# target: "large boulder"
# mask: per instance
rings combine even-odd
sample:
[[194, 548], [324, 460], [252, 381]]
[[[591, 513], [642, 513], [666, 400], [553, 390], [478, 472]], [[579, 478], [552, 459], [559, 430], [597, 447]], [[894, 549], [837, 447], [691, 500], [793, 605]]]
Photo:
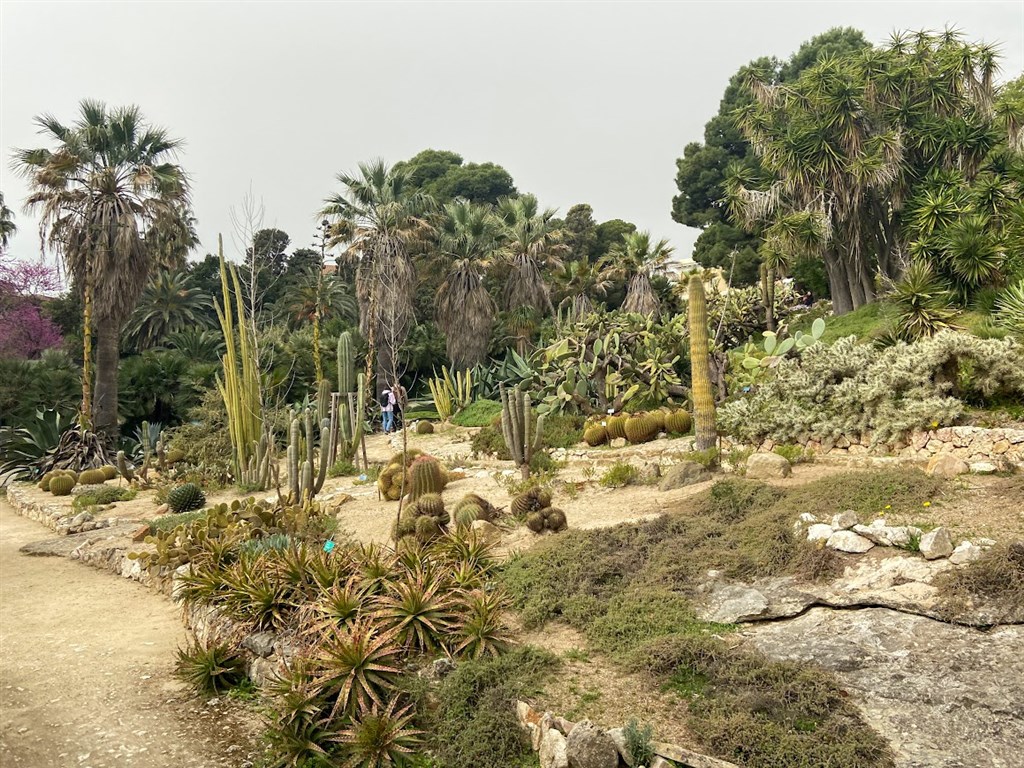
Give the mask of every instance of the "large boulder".
[[569, 768], [566, 737], [556, 728], [549, 728], [541, 738], [539, 752], [539, 760], [541, 768]]
[[659, 490], [664, 491], [673, 490], [711, 479], [711, 474], [700, 464], [690, 461], [683, 461], [664, 470], [662, 478], [659, 484]]
[[789, 461], [776, 453], [756, 453], [747, 460], [746, 471], [746, 477], [753, 479], [774, 479], [788, 477], [791, 473], [791, 467]]
[[857, 554], [866, 552], [874, 547], [874, 543], [870, 540], [850, 530], [840, 530], [832, 534], [827, 541], [827, 546], [838, 551]]
[[930, 475], [938, 477], [953, 477], [968, 473], [970, 469], [969, 465], [962, 459], [949, 453], [935, 455], [929, 460], [926, 471]]
[[920, 539], [919, 546], [921, 554], [928, 560], [932, 560], [947, 557], [953, 553], [954, 549], [950, 535], [947, 529], [939, 527], [922, 535]]
[[567, 742], [568, 768], [617, 768], [619, 761], [619, 753], [614, 741], [608, 734], [585, 719], [577, 724], [568, 736]]

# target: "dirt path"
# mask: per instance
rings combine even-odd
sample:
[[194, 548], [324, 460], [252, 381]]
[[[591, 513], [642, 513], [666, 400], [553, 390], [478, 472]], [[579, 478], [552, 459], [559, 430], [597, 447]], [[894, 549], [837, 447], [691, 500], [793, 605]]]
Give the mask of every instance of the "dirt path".
[[38, 524], [19, 517], [0, 499], [0, 766], [8, 767], [145, 768], [246, 766], [255, 751], [255, 717], [235, 702], [197, 700], [173, 674], [175, 652], [185, 635], [177, 610], [169, 601], [139, 585], [63, 559], [25, 556], [19, 552], [20, 546], [46, 537], [47, 532]]

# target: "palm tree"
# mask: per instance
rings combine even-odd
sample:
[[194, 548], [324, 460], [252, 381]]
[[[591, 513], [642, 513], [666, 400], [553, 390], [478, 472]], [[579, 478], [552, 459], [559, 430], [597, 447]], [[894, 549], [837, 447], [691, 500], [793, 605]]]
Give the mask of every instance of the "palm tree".
[[307, 324], [313, 324], [317, 317], [323, 322], [336, 317], [352, 320], [358, 317], [358, 308], [354, 298], [345, 284], [334, 275], [320, 275], [314, 270], [303, 275], [288, 291], [287, 310], [289, 323], [292, 328], [297, 328]]
[[[109, 445], [117, 441], [118, 363], [121, 331], [145, 285], [154, 257], [146, 236], [155, 222], [171, 220], [189, 205], [189, 180], [180, 166], [171, 161], [182, 143], [169, 137], [165, 130], [146, 124], [137, 105], [108, 109], [102, 102], [85, 100], [80, 105], [80, 117], [68, 127], [49, 114], [35, 118], [41, 132], [54, 142], [56, 147], [15, 151], [14, 165], [30, 182], [27, 208], [41, 213], [41, 233], [48, 244], [57, 252], [84, 293], [82, 427], [93, 425]], [[95, 403], [91, 391], [92, 332], [95, 325], [97, 340], [95, 368]]]
[[189, 276], [185, 272], [161, 270], [150, 278], [125, 329], [138, 351], [142, 351], [159, 345], [167, 339], [171, 334], [191, 328], [201, 329], [210, 325], [209, 311], [212, 307], [212, 298], [200, 289], [192, 286]]
[[594, 298], [606, 296], [612, 283], [596, 263], [590, 261], [589, 256], [584, 254], [578, 259], [567, 263], [560, 275], [560, 291], [563, 297], [558, 306], [560, 314], [564, 312], [566, 321], [575, 322], [585, 315], [594, 311]]
[[445, 335], [447, 355], [455, 369], [471, 368], [485, 360], [497, 309], [484, 283], [485, 273], [497, 248], [498, 222], [489, 207], [464, 201], [457, 201], [446, 205], [439, 235], [439, 254], [448, 262], [447, 274], [436, 295], [435, 312], [438, 326]]
[[507, 197], [499, 199], [497, 211], [501, 229], [502, 254], [512, 269], [506, 281], [504, 298], [507, 311], [529, 306], [541, 314], [553, 312], [549, 287], [541, 271], [546, 268], [555, 269], [561, 268], [560, 256], [570, 249], [561, 243], [562, 233], [554, 223], [555, 209], [551, 208], [541, 211], [536, 197], [531, 194], [513, 198]]
[[16, 233], [17, 228], [13, 221], [13, 213], [11, 209], [6, 206], [2, 192], [0, 192], [0, 254], [6, 251], [11, 236]]
[[410, 170], [406, 168], [394, 169], [380, 159], [360, 164], [358, 174], [341, 173], [336, 176], [344, 190], [326, 199], [320, 214], [333, 219], [331, 244], [343, 244], [347, 247], [340, 258], [356, 264], [356, 290], [360, 313], [360, 328], [369, 345], [368, 366], [376, 353], [376, 378], [378, 391], [395, 376], [399, 349], [406, 339], [413, 322], [413, 299], [415, 287], [415, 272], [409, 254], [409, 244], [422, 238], [430, 229], [422, 215], [434, 205], [431, 198], [413, 189], [410, 183]]
[[651, 317], [657, 317], [660, 313], [660, 301], [651, 283], [651, 277], [655, 274], [664, 273], [668, 259], [674, 250], [665, 238], [653, 243], [649, 231], [625, 233], [621, 244], [605, 258], [603, 274], [606, 279], [627, 283], [626, 297], [622, 305], [623, 311], [642, 314]]

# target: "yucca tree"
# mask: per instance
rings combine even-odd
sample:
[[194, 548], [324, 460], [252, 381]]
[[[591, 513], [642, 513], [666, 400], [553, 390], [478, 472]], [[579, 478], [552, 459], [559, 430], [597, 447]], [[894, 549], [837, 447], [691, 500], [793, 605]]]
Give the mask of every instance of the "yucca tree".
[[141, 351], [161, 345], [174, 333], [191, 329], [200, 330], [210, 326], [210, 313], [212, 309], [212, 298], [202, 290], [192, 285], [189, 277], [185, 272], [161, 270], [152, 275], [141, 295], [138, 304], [124, 329], [137, 350]]
[[650, 280], [653, 275], [665, 272], [668, 260], [674, 250], [665, 238], [654, 243], [648, 231], [624, 233], [622, 242], [604, 259], [603, 274], [608, 280], [626, 284], [627, 288], [622, 307], [624, 311], [642, 314], [652, 318], [660, 315], [660, 302]]
[[[117, 376], [121, 330], [141, 295], [155, 257], [146, 237], [156, 222], [174, 221], [189, 205], [189, 184], [182, 167], [172, 162], [182, 142], [171, 138], [165, 130], [148, 124], [137, 106], [109, 108], [101, 102], [84, 100], [77, 121], [67, 126], [50, 114], [35, 118], [41, 133], [51, 140], [52, 148], [16, 150], [13, 165], [29, 180], [30, 190], [26, 206], [40, 215], [41, 238], [60, 256], [84, 294], [82, 426], [93, 425], [109, 445], [117, 441]], [[95, 368], [95, 399], [92, 390], [92, 336], [94, 327], [97, 338]]]
[[[993, 47], [964, 42], [954, 31], [941, 34], [896, 35], [888, 46], [821, 60], [789, 85], [772, 85], [751, 76], [748, 86], [755, 99], [739, 112], [739, 124], [758, 155], [767, 177], [755, 178], [749, 168], [731, 168], [727, 185], [727, 198], [732, 219], [749, 227], [770, 226], [797, 215], [814, 218], [813, 227], [778, 228], [772, 248], [786, 253], [808, 248], [823, 260], [828, 273], [835, 311], [840, 314], [874, 300], [876, 273], [888, 281], [899, 279], [911, 251], [903, 216], [905, 205], [922, 179], [936, 169], [957, 169], [971, 182], [992, 150], [1008, 139], [993, 114], [997, 60]], [[936, 221], [949, 214], [949, 201], [933, 200], [929, 206]], [[786, 237], [793, 231], [816, 236], [811, 243]]]
[[361, 332], [371, 345], [371, 357], [376, 353], [377, 391], [381, 390], [394, 373], [399, 349], [407, 337], [413, 322], [413, 298], [415, 287], [415, 271], [409, 255], [411, 243], [422, 240], [430, 228], [424, 216], [433, 206], [432, 199], [415, 190], [410, 183], [410, 169], [393, 169], [380, 159], [359, 164], [357, 174], [340, 173], [336, 177], [343, 191], [326, 199], [320, 214], [332, 220], [332, 244], [345, 245], [341, 258], [356, 265], [356, 293], [359, 306]]
[[467, 369], [485, 361], [497, 308], [483, 280], [497, 250], [499, 224], [490, 207], [465, 201], [456, 201], [445, 206], [438, 234], [438, 253], [445, 266], [446, 276], [437, 292], [435, 306], [436, 320], [439, 328], [445, 334], [447, 355], [455, 369]]
[[13, 221], [14, 215], [12, 210], [6, 205], [2, 191], [0, 194], [0, 254], [6, 251], [11, 237], [16, 233], [17, 228]]
[[548, 283], [543, 274], [544, 269], [561, 269], [560, 257], [570, 249], [562, 243], [562, 233], [554, 221], [556, 210], [552, 208], [541, 210], [536, 197], [531, 194], [517, 197], [507, 197], [499, 200], [496, 212], [499, 220], [501, 245], [500, 252], [511, 268], [505, 283], [504, 300], [506, 310], [528, 307], [542, 314], [550, 314], [553, 310]]

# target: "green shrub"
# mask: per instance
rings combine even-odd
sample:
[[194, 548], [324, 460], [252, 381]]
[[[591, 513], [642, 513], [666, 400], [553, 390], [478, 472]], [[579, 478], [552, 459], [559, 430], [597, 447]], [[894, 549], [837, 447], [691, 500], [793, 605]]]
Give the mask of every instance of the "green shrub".
[[633, 484], [637, 481], [639, 473], [637, 469], [633, 465], [626, 462], [617, 462], [605, 471], [598, 481], [601, 486], [611, 488], [618, 488]]
[[792, 465], [814, 462], [814, 451], [811, 449], [807, 449], [802, 446], [793, 444], [782, 444], [774, 447], [773, 452], [783, 457]]
[[352, 462], [344, 459], [338, 459], [328, 470], [328, 474], [331, 478], [346, 476], [353, 476], [357, 474], [358, 470]]
[[494, 455], [500, 460], [511, 460], [511, 456], [499, 426], [492, 424], [481, 429], [471, 438], [471, 447], [474, 457], [482, 455]]
[[531, 647], [521, 647], [494, 659], [461, 662], [444, 680], [437, 693], [438, 706], [433, 718], [421, 727], [430, 734], [437, 763], [448, 768], [510, 768], [528, 764], [534, 758], [529, 739], [518, 726], [514, 709], [515, 700], [530, 696], [539, 690], [542, 677], [556, 667], [558, 660], [554, 655]]
[[685, 459], [696, 463], [706, 468], [712, 468], [717, 466], [719, 457], [719, 452], [717, 448], [713, 447], [707, 449], [690, 451], [685, 454]]
[[490, 425], [496, 416], [500, 416], [502, 408], [501, 403], [491, 400], [481, 399], [475, 401], [451, 418], [451, 423], [465, 427], [485, 427]]
[[627, 751], [633, 759], [634, 765], [650, 765], [655, 757], [653, 742], [653, 727], [648, 723], [640, 726], [636, 719], [631, 719], [624, 728], [624, 734]]
[[73, 509], [80, 510], [96, 505], [104, 505], [134, 499], [137, 494], [136, 490], [128, 488], [120, 488], [112, 486], [100, 486], [83, 493], [76, 495], [73, 501]]
[[542, 445], [546, 448], [570, 448], [583, 441], [583, 430], [586, 421], [583, 416], [574, 414], [564, 414], [552, 413], [545, 416], [542, 439]]
[[194, 510], [194, 511], [182, 513], [174, 513], [160, 516], [150, 522], [151, 531], [169, 531], [181, 525], [187, 525], [199, 519], [207, 516], [208, 510]]

